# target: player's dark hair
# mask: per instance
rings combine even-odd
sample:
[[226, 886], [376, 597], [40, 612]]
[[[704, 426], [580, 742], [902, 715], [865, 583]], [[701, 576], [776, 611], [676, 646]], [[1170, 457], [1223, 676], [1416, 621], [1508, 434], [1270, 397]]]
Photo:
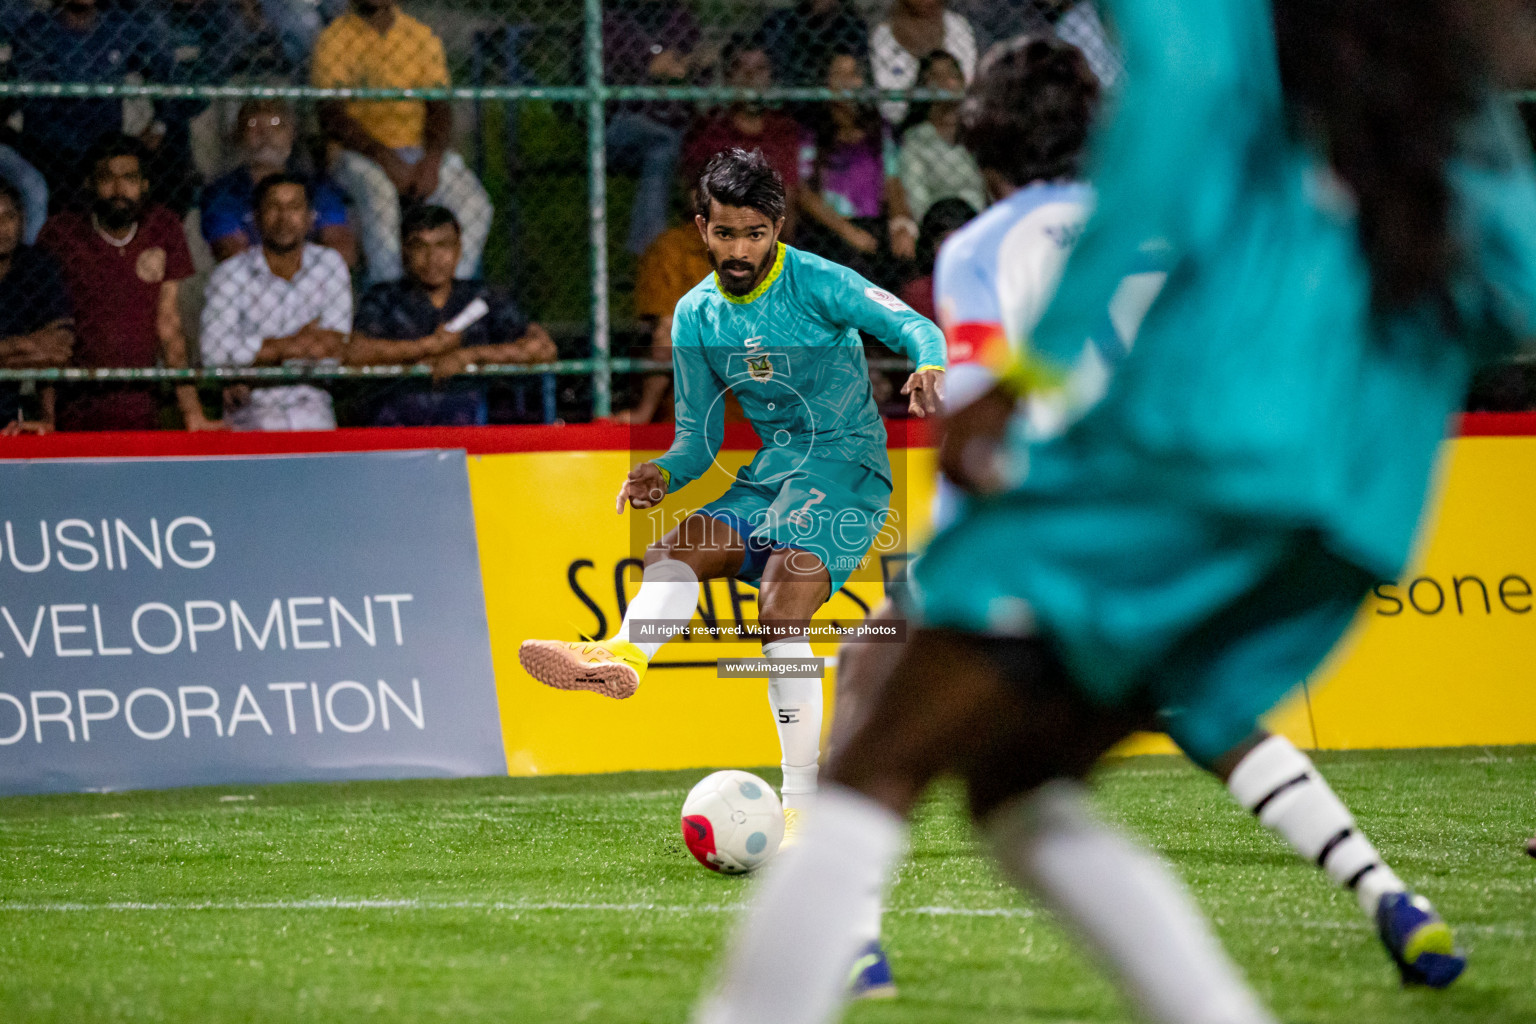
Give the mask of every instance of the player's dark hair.
[[0, 198], [7, 199], [12, 203], [19, 216], [25, 219], [25, 209], [21, 191], [8, 179], [0, 176]]
[[401, 238], [402, 244], [415, 234], [451, 225], [456, 235], [461, 234], [461, 226], [456, 216], [445, 207], [433, 204], [413, 204], [402, 214], [401, 229]]
[[706, 166], [700, 178], [696, 192], [696, 211], [708, 221], [712, 200], [720, 205], [754, 209], [774, 223], [784, 217], [786, 210], [786, 193], [783, 181], [758, 148], [750, 151], [734, 147], [716, 154]]
[[304, 191], [307, 206], [313, 203], [313, 189], [310, 179], [303, 175], [286, 171], [267, 176], [256, 185], [252, 194], [252, 209], [259, 211], [270, 193], [276, 188], [286, 185], [298, 186]]
[[90, 180], [100, 165], [115, 158], [129, 156], [133, 157], [138, 161], [140, 172], [147, 175], [149, 159], [149, 151], [143, 142], [136, 137], [121, 133], [107, 133], [100, 136], [87, 151], [83, 159], [81, 167], [83, 179]]
[[935, 201], [922, 218], [916, 250], [916, 260], [923, 274], [932, 274], [938, 248], [947, 236], [962, 227], [977, 215], [977, 211], [965, 200], [956, 196]]
[[970, 151], [982, 169], [995, 171], [1016, 188], [1035, 182], [1074, 177], [1079, 173], [1091, 124], [1101, 94], [1098, 80], [1079, 48], [1053, 37], [1028, 38], [990, 60], [975, 80], [961, 108], [958, 141]]
[[1400, 309], [1429, 299], [1448, 312], [1448, 280], [1457, 256], [1449, 225], [1452, 200], [1445, 168], [1455, 149], [1458, 124], [1473, 111], [1486, 81], [1486, 59], [1474, 40], [1470, 24], [1455, 14], [1453, 0], [1275, 0], [1273, 11], [1282, 86], [1300, 131], [1319, 139], [1334, 170], [1351, 189], [1357, 202], [1359, 238], [1371, 271], [1374, 303], [1378, 310]]

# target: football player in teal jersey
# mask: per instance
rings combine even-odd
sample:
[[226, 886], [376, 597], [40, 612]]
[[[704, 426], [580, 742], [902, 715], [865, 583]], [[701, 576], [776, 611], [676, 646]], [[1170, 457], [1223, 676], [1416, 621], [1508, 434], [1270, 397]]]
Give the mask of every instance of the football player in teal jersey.
[[[940, 323], [950, 346], [943, 419], [966, 416], [965, 407], [989, 393], [997, 384], [997, 372], [1026, 347], [1092, 205], [1091, 188], [1075, 181], [1100, 87], [1079, 50], [1060, 40], [1026, 38], [987, 59], [962, 109], [959, 140], [971, 150], [996, 200], [986, 212], [955, 232], [939, 254], [934, 288]], [[1408, 984], [1446, 987], [1464, 967], [1449, 928], [1423, 897], [1413, 894], [1376, 849], [1309, 757], [1283, 736], [1271, 734], [1250, 720], [1233, 717], [1195, 760], [1220, 778], [1234, 798], [1337, 884], [1351, 890]], [[1083, 410], [1128, 353], [1139, 319], [1124, 309], [1148, 309], [1163, 281], [1159, 254], [1151, 253], [1144, 264], [1132, 265], [1117, 294], [1140, 298], [1121, 302], [1118, 319], [1108, 310], [1080, 360], [1079, 378], [1097, 385], [1077, 388], [1075, 400], [1027, 411], [1034, 430], [1048, 429], [1055, 419]], [[845, 642], [838, 652], [836, 712], [827, 757], [835, 775], [839, 750], [857, 730], [861, 716], [899, 662], [902, 643]], [[880, 937], [879, 893], [873, 889], [859, 928], [866, 944], [850, 983], [856, 995], [873, 988], [890, 995], [895, 986], [883, 957], [867, 962]], [[940, 477], [933, 520], [939, 528], [963, 510], [965, 497]], [[872, 623], [905, 618], [893, 599], [871, 611]], [[922, 602], [909, 585], [890, 589], [909, 612]], [[1059, 141], [1055, 149], [1038, 144], [1046, 138]]]
[[[902, 390], [917, 417], [937, 412], [945, 342], [936, 325], [847, 268], [779, 242], [786, 206], [785, 186], [760, 153], [734, 149], [715, 156], [700, 178], [696, 221], [716, 270], [678, 302], [672, 331], [677, 433], [665, 455], [633, 467], [620, 490], [616, 507], [648, 508], [706, 473], [723, 442], [724, 396], [732, 391], [764, 444], [722, 496], [700, 508], [645, 552], [642, 584], [614, 637], [593, 643], [526, 640], [519, 651], [523, 667], [543, 684], [625, 698], [635, 693], [651, 657], [694, 616], [701, 580], [733, 577], [760, 587], [759, 616], [765, 658], [813, 659], [807, 628], [814, 613], [845, 583], [887, 521], [893, 484], [885, 430], [874, 399], [859, 332], [870, 334], [917, 365]], [[794, 671], [772, 678], [768, 689], [781, 744], [787, 839], [793, 839], [797, 816], [815, 789], [822, 720], [821, 678]]]
[[[858, 907], [901, 855], [909, 813], [938, 774], [957, 773], [1002, 870], [1065, 919], [1107, 964], [1148, 1019], [1165, 1024], [1269, 1024], [1273, 1021], [1167, 868], [1096, 818], [1079, 781], [1117, 740], [1162, 719], [1198, 759], [1220, 757], [1232, 721], [1250, 723], [1315, 668], [1344, 633], [1375, 582], [1402, 571], [1425, 502], [1440, 441], [1476, 367], [1536, 337], [1536, 177], [1527, 140], [1494, 96], [1504, 60], [1530, 68], [1489, 10], [1515, 18], [1516, 0], [1112, 0], [1107, 5], [1126, 51], [1126, 84], [1092, 149], [1097, 205], [1025, 350], [996, 387], [948, 422], [940, 460], [947, 477], [974, 495], [915, 563], [920, 628], [837, 763], [797, 846], [770, 868], [736, 937], [724, 976], [701, 1004], [697, 1024], [819, 1024], [834, 1017], [857, 946]], [[1168, 280], [1135, 331], [1135, 347], [1091, 401], [1044, 432], [1014, 412], [1017, 397], [1066, 399], [1085, 344], [1138, 258], [1154, 246], [1170, 255]], [[1407, 951], [1414, 960], [1456, 960], [1453, 951]]]

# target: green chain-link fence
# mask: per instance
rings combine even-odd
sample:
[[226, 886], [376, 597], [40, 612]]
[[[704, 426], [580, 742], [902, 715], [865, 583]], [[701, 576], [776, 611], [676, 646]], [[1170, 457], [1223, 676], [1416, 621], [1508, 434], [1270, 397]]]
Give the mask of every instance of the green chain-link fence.
[[794, 188], [791, 240], [853, 265], [887, 286], [919, 291], [937, 232], [986, 204], [976, 168], [953, 142], [953, 104], [986, 47], [1020, 34], [1056, 31], [1084, 46], [1107, 77], [1116, 67], [1090, 4], [1052, 0], [861, 5], [844, 0], [807, 0], [788, 7], [763, 2], [550, 0], [396, 4], [373, 0], [0, 0], [0, 220], [0, 416], [73, 429], [142, 427], [205, 419], [253, 429], [376, 423], [521, 421], [625, 413], [642, 420], [665, 415], [664, 357], [670, 307], [708, 268], [688, 219], [686, 184], [718, 148], [759, 145]]
[[1083, 48], [1098, 75], [1112, 86], [1119, 63], [1088, 0], [803, 0], [786, 6], [766, 0], [481, 0], [467, 4], [357, 0], [0, 0], [0, 332], [0, 417], [73, 429], [150, 427], [206, 419], [252, 430], [372, 424], [517, 422], [621, 414], [640, 421], [666, 416], [665, 342], [672, 306], [709, 268], [688, 209], [688, 186], [711, 154], [732, 144], [760, 148], [793, 188], [789, 240], [854, 267], [920, 306], [932, 303], [926, 280], [938, 239], [987, 204], [981, 176], [954, 136], [956, 101], [988, 49], [1021, 35], [1054, 32]]

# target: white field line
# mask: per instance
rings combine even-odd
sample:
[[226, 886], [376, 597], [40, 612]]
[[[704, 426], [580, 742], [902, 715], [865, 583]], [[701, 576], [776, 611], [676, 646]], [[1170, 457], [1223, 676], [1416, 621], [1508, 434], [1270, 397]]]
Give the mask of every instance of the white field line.
[[[632, 914], [649, 913], [685, 916], [730, 914], [742, 909], [742, 904], [684, 904], [572, 902], [564, 901], [488, 901], [478, 900], [438, 901], [407, 898], [395, 899], [334, 899], [315, 898], [302, 900], [145, 902], [123, 901], [94, 903], [0, 901], [0, 913], [77, 913], [158, 912], [342, 911], [390, 910], [417, 911], [473, 910], [500, 913], [548, 912], [575, 912]], [[1032, 908], [990, 908], [933, 905], [889, 908], [884, 913], [895, 916], [1028, 919], [1038, 916]], [[1370, 924], [1362, 920], [1336, 921], [1302, 918], [1262, 917], [1235, 917], [1226, 914], [1215, 918], [1220, 925], [1229, 922], [1253, 926], [1333, 931], [1374, 931]], [[1484, 925], [1460, 923], [1452, 925], [1457, 932], [1522, 939], [1533, 937], [1536, 933], [1516, 925]]]
[[[212, 911], [217, 912], [268, 911], [351, 910], [479, 910], [495, 912], [556, 912], [655, 913], [681, 915], [706, 915], [734, 913], [742, 908], [743, 904], [717, 904], [675, 905], [648, 903], [608, 903], [552, 901], [440, 901], [413, 899], [315, 899], [306, 900], [149, 902], [121, 901], [94, 903], [64, 902], [22, 902], [0, 901], [0, 912], [37, 913], [61, 912], [72, 913], [143, 911], [162, 912]], [[994, 917], [1033, 918], [1034, 912], [1026, 908], [975, 908], [927, 906], [889, 909], [888, 914], [923, 916]]]

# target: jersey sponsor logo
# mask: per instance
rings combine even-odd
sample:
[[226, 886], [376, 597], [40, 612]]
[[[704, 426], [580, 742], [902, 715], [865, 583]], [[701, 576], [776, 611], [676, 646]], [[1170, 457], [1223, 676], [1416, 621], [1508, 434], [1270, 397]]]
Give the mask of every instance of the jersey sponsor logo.
[[879, 288], [871, 286], [864, 291], [867, 298], [892, 311], [899, 313], [909, 311], [910, 307], [896, 296], [889, 292]]
[[762, 346], [762, 342], [765, 336], [754, 336], [746, 339], [742, 342], [743, 346], [750, 352], [755, 354], [761, 350]]
[[1048, 225], [1043, 228], [1043, 232], [1048, 239], [1055, 243], [1058, 248], [1068, 250], [1074, 248], [1085, 227], [1085, 222], [1080, 220], [1056, 225]]

